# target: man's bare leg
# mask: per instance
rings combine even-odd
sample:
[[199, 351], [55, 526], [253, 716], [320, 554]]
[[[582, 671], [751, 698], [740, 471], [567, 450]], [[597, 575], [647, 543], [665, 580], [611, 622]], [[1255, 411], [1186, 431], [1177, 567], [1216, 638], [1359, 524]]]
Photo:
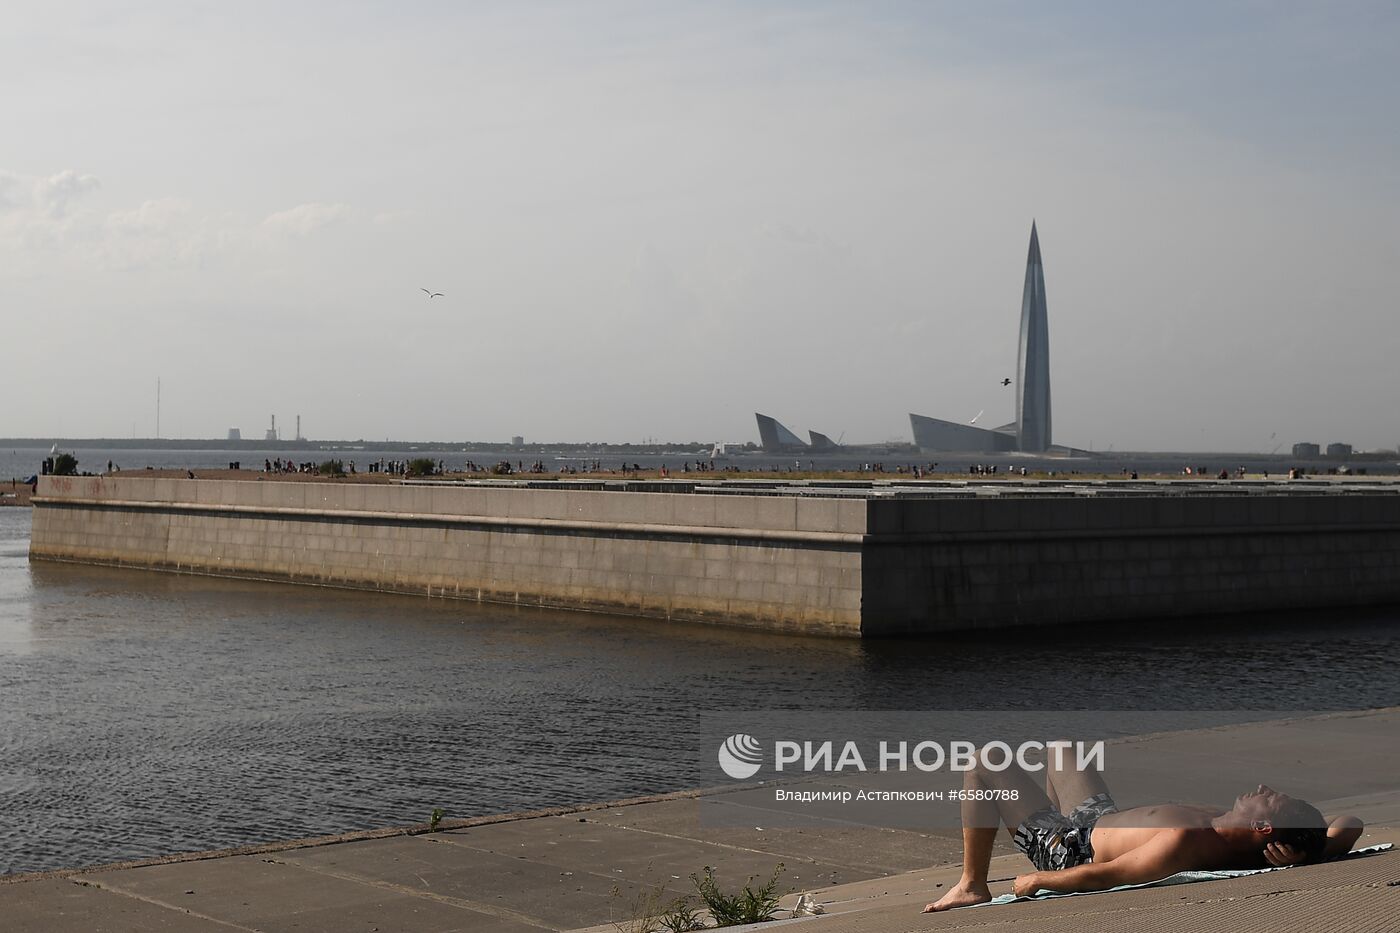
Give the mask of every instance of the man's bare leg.
[[1049, 793], [1058, 811], [1067, 813], [1095, 795], [1109, 793], [1108, 787], [1097, 769], [1078, 770], [1076, 758], [1066, 750], [1058, 756], [1048, 749], [1045, 755], [1045, 766], [1047, 783], [1051, 788]]
[[998, 825], [1004, 824], [1011, 835], [1029, 815], [1050, 806], [1050, 800], [1028, 773], [1014, 765], [1003, 771], [991, 771], [979, 763], [977, 767], [964, 773], [964, 791], [993, 790], [1015, 791], [1015, 799], [999, 800], [965, 799], [962, 803], [963, 841], [963, 873], [958, 883], [936, 902], [927, 905], [923, 912], [933, 912], [974, 905], [992, 900], [987, 880]]
[[1063, 812], [1059, 795], [1056, 787], [1052, 768], [1047, 763], [1045, 785], [1045, 791], [1054, 809], [1060, 812]]

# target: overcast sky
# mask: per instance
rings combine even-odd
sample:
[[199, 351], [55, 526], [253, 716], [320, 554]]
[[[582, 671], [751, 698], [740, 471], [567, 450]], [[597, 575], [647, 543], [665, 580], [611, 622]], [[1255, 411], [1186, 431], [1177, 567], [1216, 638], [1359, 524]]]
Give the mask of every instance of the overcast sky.
[[231, 425], [259, 437], [271, 413], [315, 438], [756, 441], [754, 410], [855, 442], [909, 439], [908, 411], [991, 425], [1010, 420], [1021, 294], [1029, 224], [1039, 222], [1048, 296], [1055, 442], [1096, 448], [1265, 450], [1298, 440], [1392, 447], [1400, 440], [1400, 305], [1391, 285], [1400, 264], [1400, 10], [1394, 3], [1292, 4], [706, 3], [194, 3], [5, 3], [0, 38], [0, 301], [3, 305], [0, 436], [151, 436], [160, 377], [163, 436], [222, 437]]

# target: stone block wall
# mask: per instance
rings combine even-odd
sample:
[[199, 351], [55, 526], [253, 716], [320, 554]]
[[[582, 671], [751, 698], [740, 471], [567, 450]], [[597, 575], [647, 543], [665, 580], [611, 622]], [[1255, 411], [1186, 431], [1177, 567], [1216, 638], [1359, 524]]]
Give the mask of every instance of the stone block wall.
[[500, 602], [603, 610], [668, 619], [713, 622], [817, 634], [858, 635], [860, 622], [860, 542], [865, 520], [863, 501], [536, 489], [496, 486], [408, 486], [104, 477], [43, 477], [36, 501], [30, 557], [135, 566]]
[[1400, 603], [1400, 494], [1344, 494], [1332, 492], [1318, 494], [1001, 498], [872, 502], [863, 565], [864, 612], [862, 630], [867, 635], [1092, 622], [1126, 623], [1138, 619]]
[[163, 479], [120, 477], [42, 477], [33, 522], [31, 557], [216, 574], [477, 600], [609, 611], [663, 619], [712, 622], [796, 633], [878, 636], [1028, 625], [1053, 625], [1273, 610], [1400, 603], [1400, 494], [1392, 490], [1212, 494], [1086, 495], [1070, 491], [1026, 495], [775, 495], [525, 488], [517, 485], [424, 486]]

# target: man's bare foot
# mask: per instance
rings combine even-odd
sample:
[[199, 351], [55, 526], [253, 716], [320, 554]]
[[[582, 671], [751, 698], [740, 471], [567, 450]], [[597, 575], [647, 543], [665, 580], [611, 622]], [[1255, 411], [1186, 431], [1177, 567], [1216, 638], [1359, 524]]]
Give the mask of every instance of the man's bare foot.
[[939, 900], [926, 906], [922, 912], [937, 912], [989, 902], [992, 898], [988, 885], [984, 883], [972, 883], [960, 881]]

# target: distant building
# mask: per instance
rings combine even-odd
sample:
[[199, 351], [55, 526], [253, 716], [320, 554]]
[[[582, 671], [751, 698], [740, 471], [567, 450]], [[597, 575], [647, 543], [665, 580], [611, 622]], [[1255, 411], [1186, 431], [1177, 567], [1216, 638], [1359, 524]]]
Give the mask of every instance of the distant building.
[[1015, 391], [1016, 421], [989, 430], [967, 423], [948, 421], [911, 413], [910, 418], [915, 444], [925, 452], [942, 451], [993, 452], [1006, 451], [1044, 452], [1056, 448], [1052, 445], [1048, 321], [1043, 265], [1036, 226], [1033, 221], [1030, 237], [1021, 311]]
[[274, 413], [271, 417], [271, 425], [265, 433], [265, 441], [278, 441], [278, 436], [276, 426], [276, 418]]
[[1352, 455], [1353, 451], [1352, 445], [1344, 443], [1330, 443], [1325, 450], [1328, 457], [1348, 457]]
[[241, 441], [241, 432], [239, 428], [235, 427], [228, 428], [227, 440], [232, 441]]
[[924, 451], [999, 452], [1020, 450], [1015, 422], [990, 430], [956, 422], [952, 422], [911, 413], [910, 418], [915, 445]]
[[828, 451], [837, 449], [839, 445], [831, 440], [828, 435], [818, 432], [809, 430], [810, 445], [813, 450], [824, 450]]
[[786, 427], [771, 417], [760, 413], [755, 413], [760, 436], [760, 447], [767, 452], [784, 452], [808, 449], [808, 444]]
[[519, 435], [516, 435], [511, 437], [511, 445], [514, 447], [523, 447], [525, 442], [524, 437]]
[[1297, 458], [1314, 458], [1320, 456], [1320, 447], [1317, 443], [1302, 442], [1293, 444], [1292, 451], [1292, 455]]
[[1049, 360], [1048, 323], [1043, 266], [1036, 228], [1034, 221], [1032, 226], [1025, 279], [1018, 351], [1016, 395], [1016, 431], [1020, 450], [1038, 452], [1048, 450], [1051, 445], [1051, 406]]

